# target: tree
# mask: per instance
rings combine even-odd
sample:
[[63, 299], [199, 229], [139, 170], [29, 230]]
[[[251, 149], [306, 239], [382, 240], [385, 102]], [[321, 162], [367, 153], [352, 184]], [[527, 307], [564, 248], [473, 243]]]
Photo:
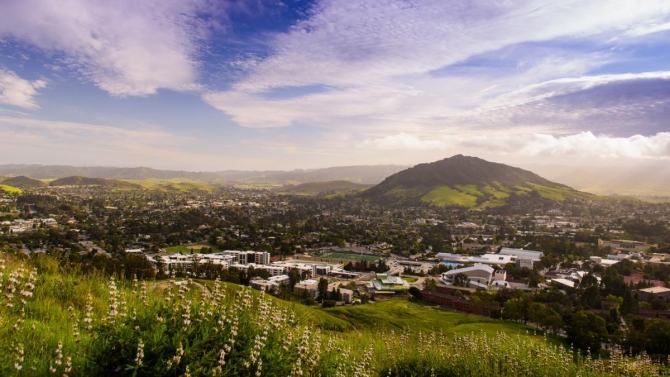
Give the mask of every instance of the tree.
[[318, 282], [317, 288], [318, 290], [318, 300], [323, 300], [327, 299], [328, 287], [328, 282], [325, 278], [320, 278]]
[[434, 279], [426, 279], [423, 284], [424, 290], [431, 292], [435, 291], [437, 287], [437, 281]]
[[469, 279], [467, 275], [462, 273], [459, 273], [454, 276], [453, 285], [455, 286], [464, 287], [468, 287], [469, 285]]
[[600, 350], [602, 342], [607, 340], [608, 334], [606, 328], [606, 323], [604, 319], [590, 311], [582, 310], [572, 314], [567, 330], [568, 340], [572, 342], [575, 347], [583, 350], [590, 349], [592, 353]]

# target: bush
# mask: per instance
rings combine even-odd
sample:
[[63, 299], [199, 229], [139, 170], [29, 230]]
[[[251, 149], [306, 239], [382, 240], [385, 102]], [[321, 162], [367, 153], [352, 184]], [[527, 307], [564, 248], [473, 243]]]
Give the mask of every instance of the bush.
[[323, 308], [335, 307], [336, 305], [336, 301], [332, 300], [323, 300], [322, 305]]

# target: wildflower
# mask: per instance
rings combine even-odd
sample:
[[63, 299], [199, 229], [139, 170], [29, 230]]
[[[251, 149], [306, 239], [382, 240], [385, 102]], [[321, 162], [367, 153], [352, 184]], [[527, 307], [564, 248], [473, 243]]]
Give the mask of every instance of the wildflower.
[[141, 338], [140, 340], [139, 338], [137, 350], [137, 354], [135, 360], [136, 365], [140, 366], [141, 364], [142, 366], [142, 360], [144, 356], [144, 344]]

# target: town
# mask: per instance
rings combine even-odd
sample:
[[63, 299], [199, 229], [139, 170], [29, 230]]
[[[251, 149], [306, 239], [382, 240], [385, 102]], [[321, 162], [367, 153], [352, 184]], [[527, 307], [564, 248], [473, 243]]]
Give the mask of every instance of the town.
[[[636, 328], [625, 323], [640, 318], [670, 320], [670, 259], [669, 204], [627, 200], [578, 200], [553, 201], [539, 198], [474, 212], [458, 206], [411, 205], [391, 206], [354, 195], [335, 196], [330, 198], [289, 195], [270, 189], [222, 187], [218, 193], [196, 192], [177, 193], [112, 190], [94, 186], [28, 188], [24, 194], [5, 194], [2, 199], [2, 248], [31, 256], [43, 253], [57, 258], [61, 264], [144, 279], [182, 278], [220, 280], [249, 286], [287, 300], [325, 306], [373, 304], [379, 301], [407, 298], [470, 314], [520, 321], [568, 338], [581, 348], [600, 349], [602, 339], [640, 349], [652, 350], [648, 342], [632, 335]], [[588, 325], [601, 330], [596, 340], [569, 326], [570, 319], [579, 313], [589, 313]]]

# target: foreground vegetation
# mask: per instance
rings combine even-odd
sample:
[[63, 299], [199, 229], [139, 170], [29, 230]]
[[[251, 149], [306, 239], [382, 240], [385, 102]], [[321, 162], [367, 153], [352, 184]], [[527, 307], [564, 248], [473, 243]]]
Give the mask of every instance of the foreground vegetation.
[[351, 321], [352, 326], [334, 331], [325, 330], [306, 315], [312, 309], [279, 301], [245, 287], [213, 282], [211, 290], [198, 283], [187, 281], [146, 282], [109, 278], [100, 273], [85, 276], [78, 272], [61, 270], [56, 261], [43, 254], [27, 262], [9, 254], [0, 254], [0, 375], [42, 376], [51, 374], [72, 376], [97, 375], [202, 376], [206, 375], [237, 376], [427, 376], [436, 375], [545, 376], [658, 375], [666, 371], [645, 357], [627, 358], [615, 351], [610, 359], [594, 359], [576, 354], [568, 348], [519, 334], [473, 330], [449, 332], [450, 326], [430, 328], [423, 326], [412, 327], [411, 316], [419, 316], [415, 322], [424, 323], [442, 313], [431, 310], [419, 313], [415, 304], [397, 301], [385, 308], [372, 306], [356, 311], [351, 308], [338, 308], [319, 312], [321, 317]]

